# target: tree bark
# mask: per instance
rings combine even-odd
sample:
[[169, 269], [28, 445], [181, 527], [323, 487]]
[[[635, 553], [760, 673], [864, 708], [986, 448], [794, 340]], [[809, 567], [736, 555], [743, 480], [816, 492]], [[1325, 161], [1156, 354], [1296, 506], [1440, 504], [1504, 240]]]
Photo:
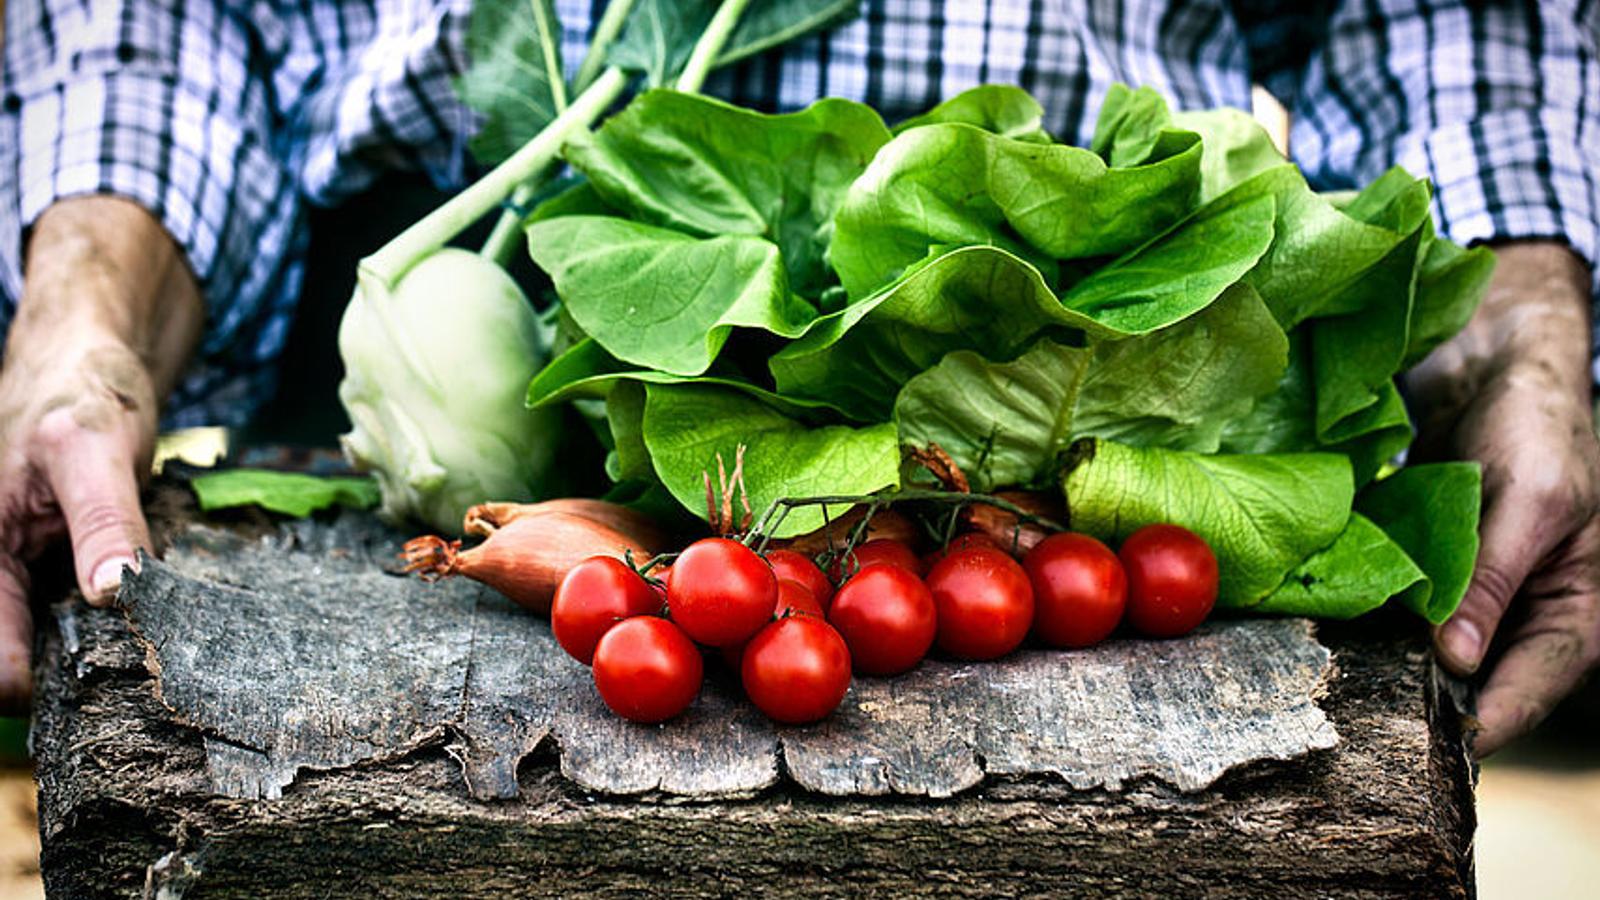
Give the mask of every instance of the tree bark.
[[[922, 790], [863, 782], [850, 718], [894, 682], [851, 689], [857, 706], [830, 729], [777, 735], [771, 781], [745, 775], [710, 786], [683, 765], [672, 744], [597, 717], [593, 736], [557, 717], [546, 731], [528, 711], [533, 693], [475, 688], [525, 676], [510, 648], [481, 653], [520, 625], [480, 616], [464, 658], [503, 662], [504, 672], [473, 666], [455, 683], [452, 664], [439, 664], [388, 692], [414, 703], [380, 730], [349, 708], [353, 728], [331, 756], [307, 704], [249, 706], [251, 692], [210, 694], [200, 673], [231, 664], [224, 652], [186, 670], [180, 649], [221, 653], [201, 639], [266, 600], [225, 580], [262, 582], [232, 537], [218, 533], [216, 582], [207, 580], [192, 545], [145, 569], [146, 594], [122, 611], [93, 611], [71, 597], [56, 603], [42, 625], [35, 730], [44, 876], [53, 897], [627, 895], [898, 895], [915, 892], [944, 896], [1227, 894], [1290, 896], [1470, 895], [1471, 774], [1453, 707], [1440, 689], [1424, 630], [1408, 618], [1380, 617], [1318, 629], [1335, 662], [1316, 689], [1338, 746], [1318, 750], [1317, 719], [1292, 702], [1268, 711], [1305, 727], [1298, 756], [1243, 763], [1191, 784], [1177, 767], [1131, 766], [1085, 754], [1097, 743], [984, 737], [979, 726], [953, 737], [944, 758], [923, 745], [951, 732], [947, 719], [883, 742], [886, 772], [932, 772]], [[1231, 653], [1276, 656], [1297, 653], [1293, 622], [1278, 622], [1233, 645], [1228, 624], [1191, 643]], [[709, 715], [725, 733], [719, 747], [754, 741], [758, 763], [769, 729], [728, 700], [712, 700]], [[365, 588], [335, 561], [320, 575], [300, 566], [306, 585], [332, 577], [357, 608], [363, 591], [410, 590], [380, 574]], [[427, 634], [464, 608], [495, 609], [469, 588], [410, 623]], [[975, 698], [952, 662], [929, 667], [956, 707]], [[234, 641], [263, 659], [305, 647], [240, 630]], [[306, 684], [262, 664], [258, 694], [290, 696]], [[1186, 643], [1131, 648], [1168, 656], [1142, 665], [1181, 670]], [[1049, 676], [1041, 654], [990, 680]], [[175, 500], [160, 533], [172, 538], [194, 515]], [[1236, 686], [1197, 701], [1214, 719], [1227, 706]], [[429, 697], [451, 695], [460, 705], [433, 719]], [[700, 764], [723, 779], [730, 764], [711, 753]], [[940, 782], [934, 774], [965, 771], [965, 757], [978, 777]], [[1211, 725], [1217, 744], [1238, 743], [1221, 720]], [[1189, 758], [1151, 745], [1143, 761]], [[218, 792], [269, 795], [276, 784], [281, 799], [236, 799]], [[275, 533], [259, 523], [230, 531], [258, 537]], [[1239, 671], [1310, 671], [1316, 659], [1300, 668], [1247, 666]], [[324, 536], [311, 542], [316, 553], [338, 557]], [[831, 753], [841, 754], [837, 773], [819, 772]], [[658, 770], [626, 763], [653, 752]], [[589, 746], [576, 777], [569, 756]], [[1060, 765], [1063, 758], [1094, 763], [1081, 771]], [[192, 617], [166, 615], [189, 601]], [[303, 728], [286, 741], [285, 720]], [[1268, 685], [1262, 696], [1296, 693]], [[1030, 680], [998, 693], [1013, 698]]]

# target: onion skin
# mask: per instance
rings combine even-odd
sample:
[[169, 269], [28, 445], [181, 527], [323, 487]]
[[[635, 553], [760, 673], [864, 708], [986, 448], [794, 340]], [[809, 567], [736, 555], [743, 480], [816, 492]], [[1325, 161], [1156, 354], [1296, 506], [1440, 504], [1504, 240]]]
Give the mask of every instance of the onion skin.
[[[1004, 551], [1019, 559], [1049, 536], [1050, 532], [1037, 525], [1023, 523], [1018, 528], [1018, 518], [1013, 514], [994, 506], [979, 503], [966, 507], [961, 514], [966, 527], [987, 535]], [[1049, 493], [1020, 491], [998, 491], [993, 495], [1007, 501], [1030, 513], [1059, 522], [1065, 518], [1065, 508], [1060, 499]]]
[[[770, 542], [773, 548], [789, 550], [814, 558], [830, 547], [830, 533], [834, 548], [842, 547], [851, 530], [860, 520], [865, 511], [864, 507], [857, 506], [833, 520], [830, 526], [797, 537]], [[911, 520], [894, 510], [884, 509], [875, 514], [869, 524], [863, 541], [883, 538], [900, 542], [915, 547], [924, 535]]]
[[468, 510], [463, 519], [463, 534], [488, 537], [498, 530], [518, 520], [556, 513], [580, 517], [633, 537], [653, 553], [663, 551], [670, 543], [666, 535], [650, 517], [632, 509], [602, 500], [583, 498], [562, 498], [537, 503], [491, 502], [477, 504]]
[[629, 552], [639, 561], [655, 552], [636, 536], [574, 514], [547, 511], [539, 514], [516, 517], [494, 529], [487, 539], [475, 547], [462, 551], [460, 541], [449, 541], [433, 536], [418, 537], [406, 543], [403, 552], [407, 572], [413, 572], [430, 581], [453, 576], [466, 576], [494, 588], [519, 605], [541, 615], [548, 615], [556, 590], [569, 571], [584, 560], [597, 555], [623, 558]]

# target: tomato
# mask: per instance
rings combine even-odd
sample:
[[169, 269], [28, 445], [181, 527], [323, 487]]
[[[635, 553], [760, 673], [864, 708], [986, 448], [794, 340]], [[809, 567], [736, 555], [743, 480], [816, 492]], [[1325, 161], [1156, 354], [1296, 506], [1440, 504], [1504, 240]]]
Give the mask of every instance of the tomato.
[[622, 718], [641, 723], [661, 722], [680, 714], [694, 701], [703, 680], [703, 664], [699, 650], [682, 630], [671, 621], [653, 616], [635, 616], [615, 625], [600, 638], [593, 655], [593, 675], [599, 694], [608, 707]]
[[777, 579], [772, 570], [757, 554], [739, 542], [723, 538], [710, 538], [697, 541], [684, 550], [674, 562], [667, 590], [670, 616], [694, 640], [717, 648], [744, 643], [770, 620], [778, 599]]
[[838, 589], [828, 615], [828, 622], [836, 628], [848, 646], [855, 670], [864, 674], [891, 675], [910, 670], [918, 664], [932, 645], [937, 627], [934, 601], [926, 586], [916, 575], [898, 566], [879, 563], [865, 568]]
[[1129, 590], [1127, 616], [1134, 628], [1151, 637], [1176, 637], [1190, 632], [1202, 622], [1213, 608], [1218, 592], [1218, 563], [1209, 545], [1198, 535], [1177, 525], [1153, 524], [1137, 530], [1125, 540], [1118, 554], [1126, 572]]
[[[802, 615], [823, 618], [825, 614], [812, 593], [805, 585], [787, 578], [780, 578], [778, 585], [778, 600], [773, 614], [776, 619]], [[721, 657], [726, 665], [734, 672], [739, 672], [743, 652], [747, 644], [740, 644], [720, 648]]]
[[766, 626], [746, 646], [740, 666], [741, 679], [748, 697], [768, 717], [781, 723], [800, 724], [814, 722], [826, 717], [839, 705], [848, 690], [851, 676], [851, 656], [844, 640], [833, 627], [815, 616], [799, 615], [780, 619]]
[[936, 605], [938, 624], [936, 641], [940, 648], [958, 657], [977, 660], [996, 659], [1014, 650], [1026, 637], [1034, 617], [1034, 599], [1031, 585], [1024, 569], [1006, 553], [994, 548], [973, 547], [951, 553], [933, 567], [927, 578], [927, 585]]
[[1127, 603], [1128, 583], [1121, 561], [1107, 546], [1090, 536], [1071, 532], [1050, 535], [1028, 552], [1023, 562], [1034, 592], [1035, 603], [1034, 632], [1047, 644], [1057, 647], [1086, 647], [1102, 641], [1113, 632], [1122, 618]]
[[900, 541], [886, 538], [880, 538], [867, 541], [854, 549], [853, 554], [845, 554], [834, 562], [829, 573], [836, 581], [842, 581], [874, 564], [885, 564], [899, 567], [920, 578], [926, 572], [922, 562], [907, 544]]
[[970, 531], [955, 535], [945, 547], [924, 555], [921, 560], [924, 572], [931, 571], [932, 567], [946, 556], [957, 551], [974, 547], [985, 547], [1006, 551], [1008, 547], [1002, 547], [994, 538], [982, 532]]
[[768, 551], [765, 558], [779, 580], [790, 579], [807, 587], [812, 593], [818, 605], [825, 612], [832, 599], [834, 592], [833, 584], [811, 558], [795, 551], [779, 549]]
[[824, 610], [817, 601], [814, 594], [806, 585], [788, 578], [780, 578], [778, 585], [778, 598], [773, 614], [777, 618], [782, 618], [788, 615], [810, 615], [820, 618], [824, 617]]
[[583, 561], [568, 572], [555, 592], [551, 610], [552, 631], [559, 645], [573, 658], [586, 665], [591, 663], [596, 644], [611, 627], [623, 619], [660, 611], [662, 598], [654, 587], [623, 562], [612, 557], [596, 556]]

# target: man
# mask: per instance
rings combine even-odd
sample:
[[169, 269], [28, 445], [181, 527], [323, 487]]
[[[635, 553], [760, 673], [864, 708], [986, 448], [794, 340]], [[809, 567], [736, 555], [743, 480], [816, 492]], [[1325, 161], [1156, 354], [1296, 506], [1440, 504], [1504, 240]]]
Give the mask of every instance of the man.
[[[137, 499], [164, 397], [167, 423], [238, 422], [264, 397], [300, 283], [304, 204], [338, 202], [390, 167], [421, 169], [442, 185], [460, 184], [473, 117], [454, 100], [448, 78], [461, 69], [468, 0], [268, 3], [12, 0], [7, 15], [4, 116], [0, 126], [0, 218], [0, 324], [11, 321], [0, 387], [0, 692], [14, 705], [25, 699], [29, 634], [26, 562], [50, 541], [70, 535], [81, 589], [96, 602], [107, 602], [133, 549], [148, 542]], [[1413, 379], [1426, 445], [1485, 464], [1483, 554], [1460, 613], [1437, 634], [1440, 658], [1457, 673], [1477, 669], [1494, 637], [1503, 649], [1481, 693], [1479, 751], [1490, 752], [1534, 725], [1600, 658], [1600, 463], [1591, 408], [1589, 301], [1600, 195], [1591, 147], [1600, 146], [1600, 5], [1329, 0], [1310, 13], [1278, 14], [1263, 0], [1162, 2], [868, 0], [858, 21], [715, 77], [708, 90], [744, 104], [789, 109], [829, 93], [866, 101], [894, 121], [982, 81], [1019, 83], [1042, 101], [1053, 134], [1084, 144], [1104, 91], [1113, 80], [1153, 85], [1180, 107], [1247, 106], [1252, 79], [1268, 86], [1291, 109], [1293, 153], [1314, 184], [1328, 189], [1365, 183], [1396, 162], [1435, 180], [1440, 230], [1459, 241], [1494, 241], [1500, 264], [1486, 302], [1464, 334], [1429, 358]], [[575, 67], [599, 3], [560, 1], [567, 63]]]

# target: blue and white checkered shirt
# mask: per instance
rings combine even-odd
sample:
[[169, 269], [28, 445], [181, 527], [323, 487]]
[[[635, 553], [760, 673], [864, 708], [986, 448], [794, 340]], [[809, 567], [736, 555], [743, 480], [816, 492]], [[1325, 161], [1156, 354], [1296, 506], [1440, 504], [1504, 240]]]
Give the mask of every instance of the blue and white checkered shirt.
[[[1050, 131], [1065, 141], [1085, 143], [1107, 86], [1116, 81], [1155, 86], [1178, 107], [1249, 106], [1252, 81], [1266, 85], [1291, 112], [1291, 154], [1319, 188], [1352, 187], [1397, 164], [1434, 179], [1441, 230], [1456, 240], [1559, 237], [1594, 266], [1600, 206], [1600, 2], [1491, 3], [1450, 0], [1331, 0], [1286, 5], [1263, 0], [866, 0], [861, 18], [716, 75], [707, 90], [758, 109], [793, 109], [828, 94], [867, 102], [893, 122], [981, 82], [1017, 83], [1042, 101]], [[455, 98], [449, 81], [468, 64], [462, 47], [471, 0], [9, 0], [6, 14], [0, 160], [0, 329], [8, 323], [21, 287], [22, 230], [58, 197], [94, 192], [121, 194], [148, 207], [184, 249], [208, 299], [207, 330], [197, 358], [172, 401], [169, 424], [238, 423], [268, 394], [303, 276], [305, 204], [335, 204], [390, 168], [421, 170], [442, 187], [458, 186], [471, 172], [464, 145], [478, 119]], [[604, 0], [558, 0], [566, 65], [575, 69]]]

